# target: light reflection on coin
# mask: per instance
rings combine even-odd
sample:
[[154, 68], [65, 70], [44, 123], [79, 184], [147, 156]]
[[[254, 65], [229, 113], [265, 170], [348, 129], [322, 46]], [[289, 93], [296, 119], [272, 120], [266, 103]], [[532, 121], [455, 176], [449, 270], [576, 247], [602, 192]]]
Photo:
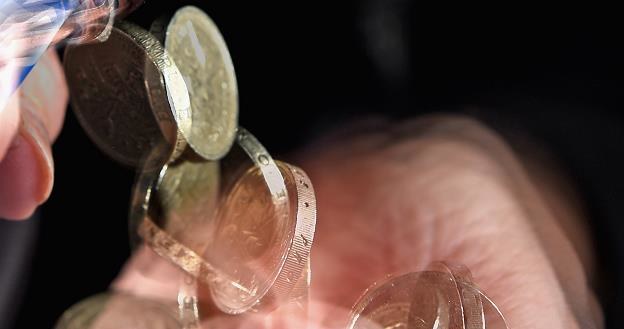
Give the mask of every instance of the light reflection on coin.
[[472, 282], [472, 275], [468, 268], [462, 265], [453, 265], [443, 262], [435, 262], [429, 266], [428, 270], [446, 273], [452, 276], [453, 282], [459, 296], [461, 307], [458, 308], [458, 312], [461, 312], [461, 319], [463, 319], [463, 324], [466, 329], [485, 329], [485, 314], [482, 301], [481, 294], [470, 286], [469, 286]]
[[[167, 165], [157, 174], [153, 171], [145, 171], [136, 186], [131, 220], [147, 244], [154, 250], [209, 286], [215, 304], [224, 312], [235, 314], [252, 309], [272, 309], [284, 302], [307, 294], [308, 280], [301, 284], [313, 238], [316, 216], [316, 206], [311, 183], [302, 170], [283, 163], [276, 163], [253, 136], [241, 127], [238, 134], [237, 145], [223, 160], [219, 169], [212, 162], [184, 160]], [[215, 190], [217, 186], [220, 203], [214, 208]]]
[[166, 305], [155, 301], [118, 293], [105, 293], [90, 297], [76, 304], [66, 311], [63, 314], [55, 326], [56, 329], [183, 329], [176, 316], [175, 308], [170, 305]]
[[191, 249], [197, 251], [204, 250], [209, 239], [208, 229], [212, 224], [218, 201], [220, 181], [220, 168], [218, 162], [210, 161], [180, 161], [166, 166], [161, 172], [159, 182], [149, 206], [149, 216], [155, 219], [157, 224], [174, 238]]
[[492, 301], [473, 283], [470, 272], [464, 266], [450, 266], [444, 263], [433, 263], [427, 271], [410, 273], [390, 278], [369, 288], [353, 307], [348, 329], [397, 328], [431, 329], [436, 328], [495, 329], [507, 329], [507, 325], [500, 311]]
[[[450, 276], [434, 272], [418, 272], [388, 279], [369, 288], [353, 307], [351, 318], [348, 329], [390, 328], [405, 329], [409, 328], [420, 329], [432, 329], [437, 324], [441, 328], [448, 328], [449, 322], [449, 310], [445, 301], [446, 296], [442, 295], [439, 288], [449, 284]], [[413, 307], [413, 303], [417, 303], [417, 307]]]
[[166, 49], [172, 57], [184, 78], [189, 93], [193, 111], [193, 125], [187, 142], [195, 152], [206, 159], [217, 160], [226, 155], [235, 139], [238, 116], [238, 89], [234, 69], [230, 55], [222, 36], [214, 22], [201, 10], [192, 6], [187, 6], [178, 10], [168, 23], [164, 18], [153, 23], [151, 31], [165, 44]]
[[[286, 216], [288, 212], [288, 196], [282, 175], [270, 156], [259, 142], [241, 127], [237, 145], [223, 161], [219, 162], [191, 159], [180, 160], [158, 169], [145, 168], [141, 171], [135, 185], [130, 215], [130, 232], [133, 237], [144, 217], [149, 216], [152, 221], [174, 239], [196, 253], [201, 253], [205, 250], [209, 234], [213, 234], [214, 218], [218, 205], [218, 199], [223, 198], [232, 184], [247, 168], [254, 167], [260, 168], [267, 181], [265, 185], [269, 191], [272, 205]], [[158, 159], [160, 150], [154, 149], [151, 156]], [[148, 162], [152, 161], [148, 156]]]
[[185, 146], [185, 136], [189, 136], [192, 123], [192, 117], [188, 92], [181, 75], [158, 41], [146, 31], [129, 23], [121, 22], [113, 28], [107, 42], [67, 47], [64, 59], [65, 70], [72, 100], [72, 107], [81, 125], [99, 148], [110, 157], [128, 166], [137, 167], [144, 165], [146, 155], [153, 149], [162, 144], [170, 146], [162, 161], [177, 157]]
[[[270, 196], [258, 168], [251, 168], [236, 182], [219, 208], [214, 234], [203, 256], [210, 263], [233, 278], [235, 282], [219, 280], [210, 285], [211, 291], [216, 304], [223, 310], [233, 313], [238, 313], [253, 307], [261, 307], [274, 308], [301, 292], [294, 290], [305, 270], [313, 238], [316, 212], [311, 183], [301, 170], [281, 162], [277, 162], [286, 182], [290, 201], [290, 210], [285, 214], [278, 213], [270, 205]], [[263, 298], [255, 306], [259, 296]], [[238, 289], [245, 286], [247, 290]]]

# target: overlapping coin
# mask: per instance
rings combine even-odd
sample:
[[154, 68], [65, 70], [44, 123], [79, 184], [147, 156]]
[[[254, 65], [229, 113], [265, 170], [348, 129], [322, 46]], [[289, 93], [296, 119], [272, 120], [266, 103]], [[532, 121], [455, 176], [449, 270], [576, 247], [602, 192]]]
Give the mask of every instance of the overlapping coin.
[[130, 23], [120, 21], [112, 29], [106, 42], [67, 47], [64, 58], [64, 64], [71, 97], [72, 107], [81, 125], [100, 150], [114, 159], [126, 165], [137, 167], [145, 165], [145, 157], [155, 148], [165, 144], [167, 151], [162, 153], [165, 162], [175, 158], [182, 152], [191, 133], [192, 121], [192, 113], [188, 92], [181, 74], [158, 40], [148, 32]]
[[192, 6], [186, 6], [176, 11], [171, 19], [162, 18], [154, 22], [150, 30], [165, 46], [167, 51], [176, 63], [186, 83], [193, 110], [193, 125], [187, 142], [194, 151], [205, 159], [216, 160], [226, 156], [235, 139], [238, 117], [238, 89], [233, 64], [227, 47], [219, 30], [213, 21], [201, 10]]
[[276, 163], [257, 140], [248, 132], [240, 127], [235, 146], [219, 164], [207, 161], [182, 161], [164, 166], [158, 174], [148, 171], [138, 180], [131, 220], [147, 244], [157, 252], [209, 286], [214, 303], [225, 313], [237, 314], [253, 309], [270, 309], [299, 296], [307, 290], [296, 286], [305, 270], [313, 238], [316, 216], [315, 200], [311, 183], [302, 170], [281, 162]]
[[469, 270], [463, 266], [450, 266], [444, 263], [433, 263], [427, 271], [410, 273], [390, 278], [369, 288], [355, 304], [347, 328], [355, 329], [400, 328], [420, 329], [443, 328], [480, 329], [508, 329], [506, 321], [494, 303], [473, 283]]
[[[160, 19], [152, 25], [151, 33], [123, 21], [112, 28], [107, 42], [67, 48], [65, 62], [74, 110], [82, 126], [101, 150], [118, 161], [141, 169], [135, 185], [130, 215], [130, 232], [133, 242], [141, 241], [186, 272], [185, 282], [180, 285], [177, 308], [125, 295], [111, 294], [88, 299], [66, 311], [56, 329], [155, 328], [187, 328], [199, 326], [198, 291], [207, 287], [212, 302], [222, 312], [233, 314], [262, 310], [269, 311], [288, 304], [296, 306], [287, 310], [305, 314], [310, 280], [310, 254], [316, 222], [316, 201], [311, 182], [303, 170], [292, 165], [274, 160], [256, 138], [243, 128], [238, 128], [238, 92], [232, 61], [222, 36], [212, 20], [197, 7], [180, 8], [171, 19]], [[392, 328], [453, 328], [476, 329], [508, 328], [495, 304], [473, 284], [469, 270], [437, 262], [426, 271], [391, 278], [370, 288], [355, 304], [347, 329]]]

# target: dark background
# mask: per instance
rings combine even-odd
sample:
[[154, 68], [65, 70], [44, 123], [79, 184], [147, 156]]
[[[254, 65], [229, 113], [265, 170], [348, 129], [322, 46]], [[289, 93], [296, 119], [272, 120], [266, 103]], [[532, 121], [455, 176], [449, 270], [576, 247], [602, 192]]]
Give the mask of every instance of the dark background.
[[[480, 118], [507, 135], [524, 134], [554, 153], [577, 184], [589, 210], [604, 275], [601, 298], [607, 313], [608, 328], [617, 328], [613, 311], [623, 309], [624, 286], [616, 280], [622, 277], [624, 262], [623, 205], [620, 199], [624, 194], [624, 121], [622, 116], [624, 83], [622, 29], [609, 18], [589, 19], [587, 12], [580, 16], [544, 14], [543, 18], [519, 12], [518, 8], [491, 13], [492, 8], [452, 15], [448, 8], [430, 9], [408, 0], [368, 0], [360, 1], [261, 2], [249, 1], [196, 1], [218, 24], [233, 56], [240, 90], [240, 121], [275, 154], [289, 153], [340, 123], [372, 115], [384, 115], [398, 120], [433, 112], [463, 112]], [[4, 246], [0, 246], [0, 278], [7, 278], [11, 268], [16, 274], [0, 287], [6, 292], [17, 291], [6, 310], [16, 311], [17, 328], [50, 328], [64, 310], [79, 300], [106, 289], [129, 255], [126, 220], [134, 171], [114, 163], [96, 149], [83, 132], [70, 111], [64, 129], [54, 148], [56, 164], [56, 185], [50, 200], [41, 208], [39, 220], [23, 223], [0, 223], [0, 232], [19, 232], [0, 235], [0, 245], [9, 245], [4, 236], [24, 236], [21, 251], [11, 251], [12, 259]], [[153, 0], [128, 18], [145, 26], [163, 12], [192, 2], [171, 0], [164, 4]]]

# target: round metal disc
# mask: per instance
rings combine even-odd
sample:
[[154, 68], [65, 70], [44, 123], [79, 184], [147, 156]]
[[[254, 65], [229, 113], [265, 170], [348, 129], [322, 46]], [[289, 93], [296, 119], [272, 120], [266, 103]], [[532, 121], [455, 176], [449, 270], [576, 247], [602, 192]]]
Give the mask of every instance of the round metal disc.
[[[201, 10], [192, 6], [186, 6], [177, 11], [167, 25], [164, 42], [167, 51], [176, 63], [186, 83], [190, 96], [193, 112], [193, 124], [190, 135], [187, 141], [191, 148], [198, 154], [207, 159], [214, 160], [219, 159], [226, 155], [233, 144], [238, 123], [238, 89], [233, 64], [227, 47], [220, 32], [214, 22]], [[162, 29], [163, 23], [155, 22], [152, 31]]]
[[242, 127], [239, 131], [236, 146], [220, 163], [220, 170], [210, 161], [180, 161], [167, 165], [160, 171], [145, 171], [137, 182], [131, 217], [132, 227], [156, 253], [170, 260], [209, 287], [215, 304], [225, 313], [236, 314], [252, 309], [271, 309], [294, 300], [301, 301], [306, 294], [310, 281], [303, 280], [313, 239], [316, 216], [315, 198], [311, 183], [302, 170], [284, 163], [274, 161], [258, 141]]
[[182, 328], [174, 307], [154, 301], [120, 293], [103, 293], [88, 298], [74, 305], [65, 311], [57, 323], [54, 329], [108, 329], [112, 328], [127, 329], [152, 329], [156, 328], [169, 329], [177, 329]]
[[68, 46], [64, 58], [65, 69], [72, 99], [72, 107], [81, 125], [89, 136], [104, 153], [123, 164], [135, 167], [143, 166], [146, 156], [152, 149], [166, 145], [168, 150], [163, 153], [164, 161], [177, 157], [184, 150], [186, 136], [190, 135], [192, 117], [188, 92], [180, 73], [157, 40], [145, 30], [126, 22], [121, 22], [112, 29], [108, 41], [78, 46]]

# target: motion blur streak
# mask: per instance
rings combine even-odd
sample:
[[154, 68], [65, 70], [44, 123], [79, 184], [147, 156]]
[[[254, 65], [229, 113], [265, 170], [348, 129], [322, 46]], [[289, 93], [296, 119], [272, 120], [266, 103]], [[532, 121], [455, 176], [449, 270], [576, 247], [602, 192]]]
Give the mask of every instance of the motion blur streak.
[[[0, 111], [4, 110], [8, 99], [34, 66], [45, 50], [50, 46], [64, 41], [78, 43], [93, 41], [104, 41], [108, 36], [116, 11], [115, 0], [0, 0]], [[119, 1], [120, 9], [135, 8], [140, 4], [136, 1]]]

